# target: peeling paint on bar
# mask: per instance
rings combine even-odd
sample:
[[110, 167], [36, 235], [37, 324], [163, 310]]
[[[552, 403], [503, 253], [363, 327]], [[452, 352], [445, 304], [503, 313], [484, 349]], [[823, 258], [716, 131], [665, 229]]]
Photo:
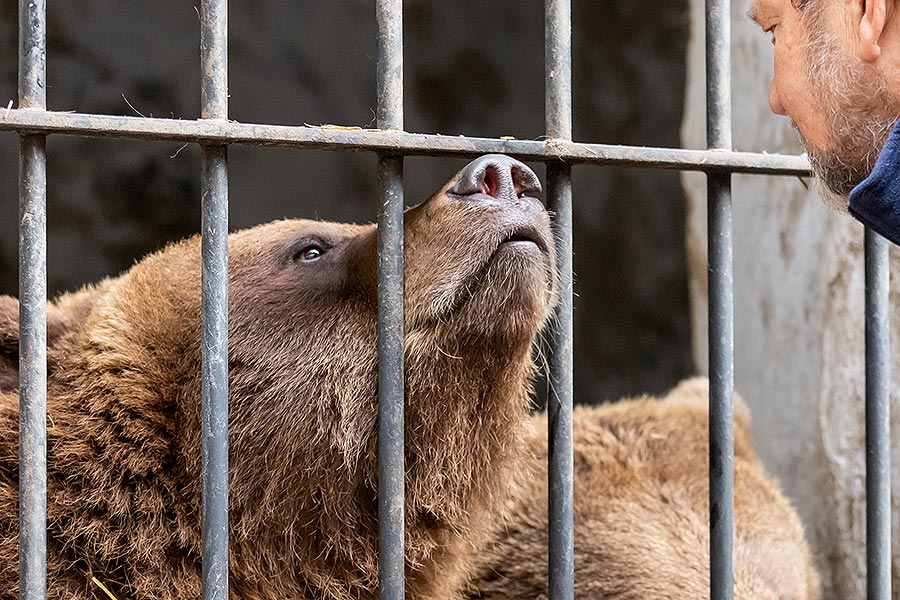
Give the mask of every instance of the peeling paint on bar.
[[694, 150], [582, 143], [563, 140], [507, 140], [414, 133], [390, 130], [344, 130], [316, 127], [250, 124], [231, 121], [189, 120], [110, 116], [55, 112], [39, 113], [35, 111], [12, 110], [7, 118], [0, 118], [0, 131], [19, 131], [87, 137], [205, 143], [289, 147], [335, 151], [369, 151], [406, 156], [473, 157], [493, 153], [502, 153], [526, 161], [656, 168], [712, 172], [716, 171], [809, 177], [811, 172], [808, 160], [801, 156], [710, 150]]

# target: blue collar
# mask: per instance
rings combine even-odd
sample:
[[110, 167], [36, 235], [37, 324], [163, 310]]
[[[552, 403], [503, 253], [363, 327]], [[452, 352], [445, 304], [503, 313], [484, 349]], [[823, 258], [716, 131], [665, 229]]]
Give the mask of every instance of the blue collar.
[[888, 137], [871, 173], [866, 179], [853, 189], [850, 195], [849, 212], [858, 220], [896, 245], [900, 245], [900, 121]]

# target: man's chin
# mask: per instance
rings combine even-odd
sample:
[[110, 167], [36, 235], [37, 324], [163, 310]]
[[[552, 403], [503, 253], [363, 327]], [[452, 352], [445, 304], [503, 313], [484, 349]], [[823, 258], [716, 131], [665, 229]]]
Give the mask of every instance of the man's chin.
[[831, 189], [820, 175], [816, 173], [814, 188], [817, 194], [830, 209], [837, 211], [846, 213], [849, 209], [849, 195], [837, 192]]
[[836, 154], [812, 149], [798, 126], [792, 119], [791, 124], [797, 133], [803, 146], [806, 150], [815, 176], [815, 183], [814, 188], [817, 194], [830, 209], [842, 212], [848, 212], [849, 206], [849, 191], [853, 186], [848, 185], [852, 175], [847, 171], [834, 163], [830, 158], [836, 158]]

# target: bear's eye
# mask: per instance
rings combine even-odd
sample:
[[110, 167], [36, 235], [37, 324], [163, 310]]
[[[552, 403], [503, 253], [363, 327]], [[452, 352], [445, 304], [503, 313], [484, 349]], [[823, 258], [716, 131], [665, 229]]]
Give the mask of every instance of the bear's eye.
[[322, 246], [314, 244], [310, 245], [306, 246], [297, 252], [294, 256], [294, 261], [300, 261], [309, 262], [317, 260], [323, 256], [326, 250]]

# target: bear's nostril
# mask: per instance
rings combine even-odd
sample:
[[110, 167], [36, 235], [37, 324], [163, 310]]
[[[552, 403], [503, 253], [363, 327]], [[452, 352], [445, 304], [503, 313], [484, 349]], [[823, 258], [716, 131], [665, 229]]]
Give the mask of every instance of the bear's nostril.
[[485, 155], [473, 161], [460, 172], [456, 184], [448, 191], [457, 196], [464, 196], [485, 195], [500, 200], [514, 200], [530, 195], [537, 195], [541, 190], [540, 182], [534, 172], [521, 162], [504, 155]]
[[482, 193], [496, 198], [499, 190], [499, 178], [493, 166], [489, 166], [484, 172], [484, 176], [481, 185], [480, 193]]
[[530, 169], [524, 172], [517, 167], [513, 167], [511, 173], [516, 197], [521, 198], [527, 196], [540, 194], [541, 189], [540, 185], [534, 174]]

